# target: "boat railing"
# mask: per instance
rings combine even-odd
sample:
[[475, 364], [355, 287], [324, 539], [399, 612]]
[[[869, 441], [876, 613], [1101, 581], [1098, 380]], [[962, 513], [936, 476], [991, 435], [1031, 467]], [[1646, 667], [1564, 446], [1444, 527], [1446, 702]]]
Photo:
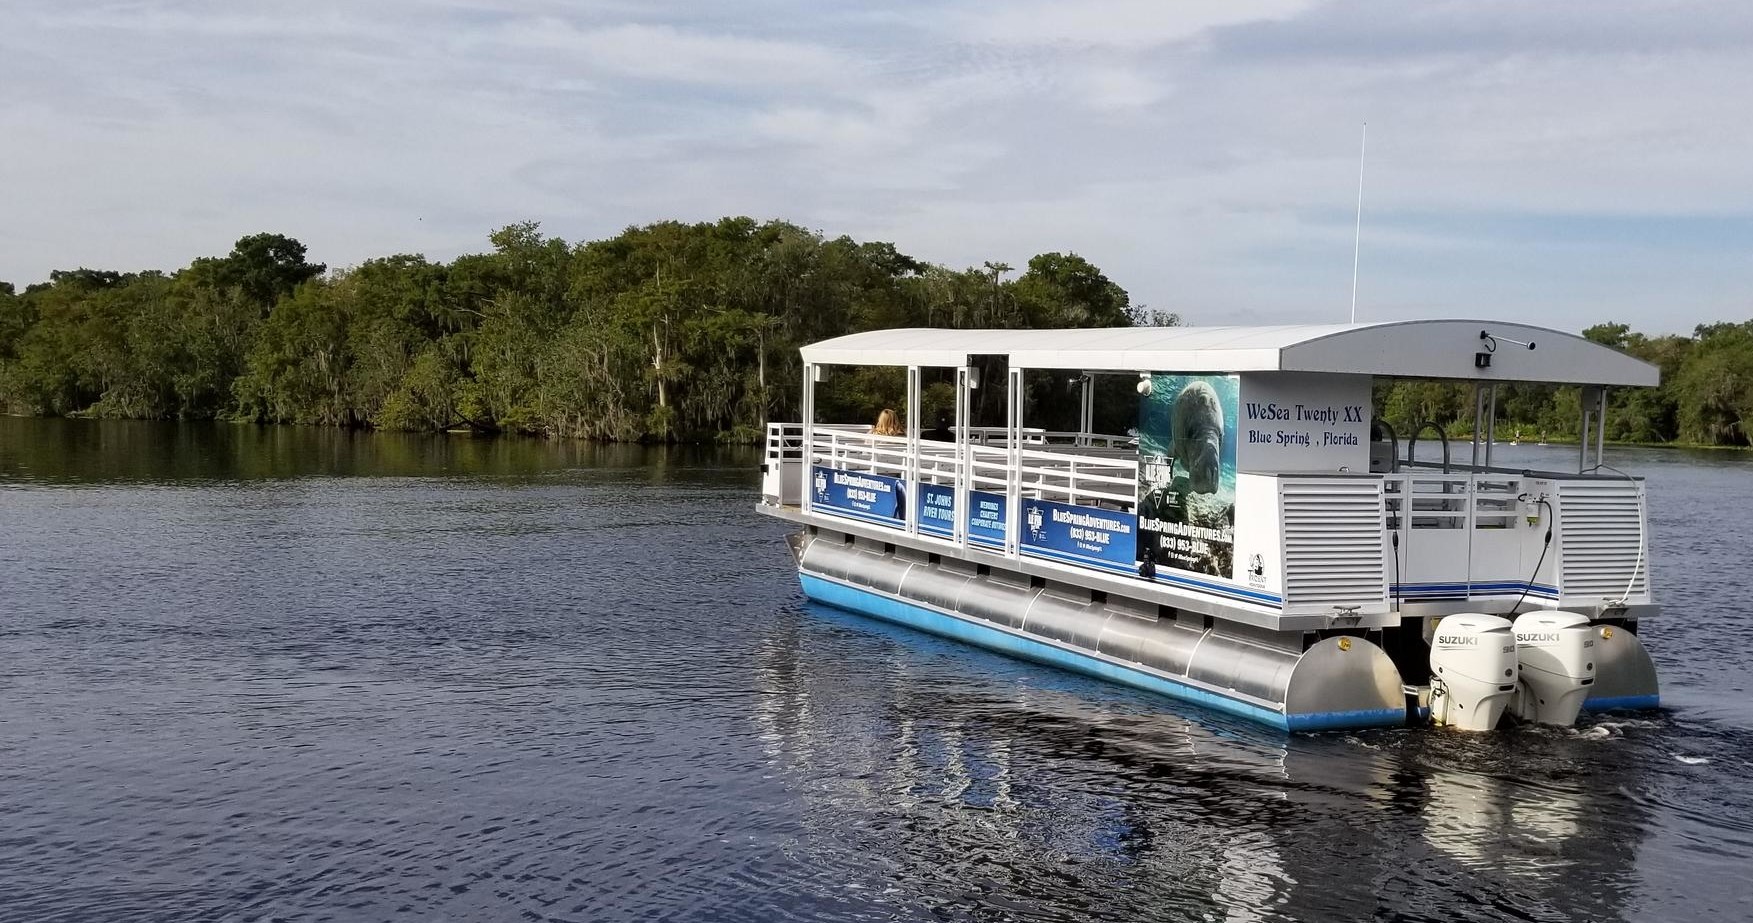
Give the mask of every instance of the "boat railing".
[[863, 472], [898, 477], [906, 477], [914, 456], [908, 438], [853, 431], [844, 428], [816, 426], [810, 448], [810, 462], [843, 470]]
[[1529, 476], [1571, 480], [1626, 480], [1624, 475], [1608, 472], [1542, 469], [1496, 465], [1476, 465], [1455, 461], [1445, 470], [1441, 462], [1433, 461], [1407, 461], [1402, 459], [1398, 463], [1398, 472], [1437, 472], [1460, 475], [1465, 474], [1489, 474], [1527, 477]]
[[1024, 450], [1019, 453], [1018, 480], [1023, 496], [1064, 503], [1130, 511], [1135, 507], [1137, 487], [1137, 460], [1115, 459], [1048, 451]]
[[969, 489], [988, 493], [1007, 494], [1012, 474], [1008, 449], [969, 444], [967, 448], [969, 461]]
[[768, 464], [775, 464], [786, 461], [801, 461], [804, 453], [804, 428], [802, 424], [790, 423], [768, 423], [767, 428], [767, 436], [764, 459]]
[[[1009, 442], [1009, 431], [1003, 427], [969, 427], [967, 431], [967, 443], [984, 446], [1007, 446]], [[1041, 428], [1023, 427], [1020, 431], [1019, 443], [1026, 445], [1048, 445], [1051, 437], [1063, 435], [1049, 432]]]
[[[1135, 499], [1136, 460], [1079, 454], [1048, 446], [1019, 450], [1017, 464], [1013, 467], [1010, 448], [978, 444], [967, 444], [969, 489], [1006, 494], [1014, 480], [1024, 495], [1066, 503], [1131, 509]], [[809, 454], [811, 463], [840, 469], [905, 478], [916, 469], [921, 482], [953, 486], [961, 480], [956, 444], [920, 439], [916, 454], [906, 437], [877, 435], [860, 427], [816, 426]], [[778, 460], [781, 452], [790, 451], [781, 444], [794, 440], [801, 446], [801, 431], [780, 430], [775, 423], [769, 430], [768, 460]], [[801, 460], [801, 454], [788, 457]]]
[[806, 452], [804, 426], [796, 423], [769, 423], [762, 467], [762, 487], [764, 500], [780, 505], [795, 505], [801, 502], [802, 479]]
[[1580, 605], [1648, 601], [1646, 518], [1642, 481], [1620, 477], [1488, 470], [1448, 472], [1405, 470], [1383, 476], [1385, 529], [1395, 570], [1394, 595], [1403, 600], [1512, 598]]
[[[1136, 436], [1066, 431], [1056, 431], [1026, 427], [1021, 430], [1020, 444], [1028, 446], [1065, 446], [1108, 449], [1124, 449], [1136, 446]], [[986, 446], [1007, 446], [1009, 441], [1008, 432], [1004, 427], [968, 427], [968, 443]]]
[[1500, 529], [1513, 527], [1519, 497], [1523, 492], [1522, 479], [1498, 473], [1431, 473], [1404, 471], [1382, 476], [1386, 495], [1386, 525], [1390, 530], [1465, 529]]
[[[974, 444], [967, 446], [970, 490], [1007, 495], [1014, 481], [1021, 496], [1071, 504], [1130, 510], [1134, 506], [1136, 491], [1136, 461], [1096, 457], [1051, 450], [1020, 450], [1014, 469], [1009, 449]], [[934, 443], [950, 451], [921, 456], [919, 478], [925, 483], [953, 486], [960, 482], [951, 443]], [[922, 451], [929, 444], [921, 442]]]
[[[1643, 483], [1629, 479], [1498, 470], [1452, 470], [1418, 467], [1385, 474], [1364, 473], [1244, 475], [1237, 503], [1235, 551], [1274, 546], [1283, 549], [1282, 574], [1269, 576], [1265, 593], [1280, 593], [1285, 611], [1426, 601], [1485, 601], [1487, 606], [1648, 601]], [[915, 505], [930, 500], [951, 512], [933, 520], [932, 541], [965, 542], [973, 492], [1005, 498], [999, 507], [1013, 512], [998, 525], [1007, 531], [1003, 554], [1021, 555], [1016, 511], [1030, 499], [1123, 512], [1136, 512], [1138, 461], [1123, 450], [1048, 444], [991, 445], [876, 435], [863, 426], [815, 426], [806, 450], [802, 428], [794, 423], [769, 426], [768, 468], [792, 471], [789, 476], [768, 475], [768, 502], [801, 506], [803, 475], [809, 464], [894, 478], [907, 505], [887, 527], [924, 535]]]

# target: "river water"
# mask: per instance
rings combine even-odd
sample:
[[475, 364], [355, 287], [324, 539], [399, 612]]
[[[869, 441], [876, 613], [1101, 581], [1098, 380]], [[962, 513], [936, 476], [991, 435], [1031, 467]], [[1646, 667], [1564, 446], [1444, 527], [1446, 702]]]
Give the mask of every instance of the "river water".
[[[1753, 920], [1753, 713], [1748, 668], [1753, 459], [1744, 454], [1624, 450], [1609, 461], [1651, 479], [1655, 583], [1671, 610], [1643, 628], [1665, 680], [1663, 713], [1591, 721], [1575, 731], [1522, 730], [1475, 736], [1408, 730], [1289, 737], [1196, 709], [804, 603], [777, 523], [755, 514], [754, 453], [340, 433], [321, 429], [0, 419], [0, 921], [421, 920]], [[1571, 450], [1521, 448], [1511, 461], [1565, 465]]]

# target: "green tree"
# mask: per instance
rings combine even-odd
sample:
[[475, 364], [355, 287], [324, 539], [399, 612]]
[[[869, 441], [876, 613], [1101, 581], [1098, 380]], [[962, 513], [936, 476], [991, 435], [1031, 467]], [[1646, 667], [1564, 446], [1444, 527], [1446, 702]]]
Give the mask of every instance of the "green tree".
[[348, 386], [351, 356], [348, 347], [348, 315], [332, 287], [307, 284], [282, 301], [261, 325], [246, 358], [244, 372], [232, 385], [239, 418], [263, 422], [355, 425], [364, 421], [349, 401]]
[[1753, 420], [1753, 320], [1739, 324], [1721, 323], [1697, 327], [1696, 342], [1674, 383], [1678, 406], [1679, 433], [1682, 439], [1709, 444], [1744, 446], [1749, 444], [1749, 422]]
[[[1178, 317], [1133, 304], [1123, 289], [1075, 253], [1049, 252], [1033, 256], [1020, 274], [999, 260], [959, 269], [917, 261], [888, 242], [830, 238], [786, 222], [736, 217], [701, 223], [657, 222], [577, 245], [545, 235], [536, 223], [511, 224], [490, 234], [491, 250], [438, 263], [416, 255], [389, 256], [333, 273], [308, 260], [304, 244], [278, 233], [245, 236], [225, 256], [201, 258], [175, 274], [66, 269], [22, 290], [0, 284], [0, 407], [11, 412], [256, 420], [426, 430], [463, 426], [552, 436], [623, 439], [755, 438], [766, 419], [796, 419], [802, 344], [878, 327], [1052, 327], [1174, 324]], [[1613, 390], [1605, 429], [1613, 439], [1745, 445], [1753, 406], [1753, 322], [1703, 325], [1691, 336], [1649, 337], [1612, 321], [1584, 330], [1585, 337], [1659, 365], [1661, 388]], [[1402, 430], [1427, 419], [1463, 432], [1473, 422], [1471, 389], [1438, 382], [1396, 381], [1377, 385], [1379, 413]], [[1500, 390], [1498, 431], [1526, 437], [1575, 435], [1577, 390], [1511, 383]], [[823, 416], [860, 421], [903, 402], [904, 376], [897, 370], [835, 370], [819, 398]], [[1033, 373], [1026, 379], [1042, 420], [1075, 420], [1077, 382]], [[953, 405], [953, 387], [942, 377], [927, 382], [923, 424]], [[981, 388], [972, 411], [978, 424], [1003, 420], [1002, 388]], [[1102, 382], [1101, 406], [1128, 407], [1126, 382]], [[1000, 381], [1006, 370], [987, 361], [985, 379]]]
[[326, 269], [325, 265], [309, 263], [306, 259], [306, 246], [299, 241], [281, 234], [261, 233], [240, 238], [226, 257], [197, 259], [186, 271], [195, 285], [214, 288], [235, 288], [264, 311], [270, 310], [279, 299], [288, 295], [299, 285], [320, 276]]
[[1104, 327], [1129, 326], [1131, 319], [1129, 298], [1126, 292], [1085, 259], [1077, 255], [1052, 252], [1035, 256], [1028, 262], [1028, 268], [1013, 286], [1016, 301], [1022, 306], [1025, 322], [1032, 327]]

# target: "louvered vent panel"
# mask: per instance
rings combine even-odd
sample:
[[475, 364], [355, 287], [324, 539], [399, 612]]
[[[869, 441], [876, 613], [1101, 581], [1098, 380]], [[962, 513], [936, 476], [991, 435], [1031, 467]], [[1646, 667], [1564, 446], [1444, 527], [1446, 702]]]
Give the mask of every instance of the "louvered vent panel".
[[1645, 599], [1649, 591], [1647, 551], [1642, 548], [1642, 482], [1605, 480], [1560, 482], [1559, 489], [1560, 594], [1565, 597], [1585, 597]]
[[1279, 479], [1284, 555], [1284, 585], [1286, 606], [1308, 608], [1361, 605], [1383, 601], [1387, 593], [1384, 554], [1384, 515], [1382, 482], [1377, 479], [1349, 478]]

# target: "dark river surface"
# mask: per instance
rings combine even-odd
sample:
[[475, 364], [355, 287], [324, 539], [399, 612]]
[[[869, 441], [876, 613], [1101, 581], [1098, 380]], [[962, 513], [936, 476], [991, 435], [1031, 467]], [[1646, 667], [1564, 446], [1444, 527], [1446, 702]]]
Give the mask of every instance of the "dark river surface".
[[[1409, 730], [1290, 737], [1175, 703], [804, 603], [778, 523], [755, 514], [756, 454], [265, 428], [0, 418], [0, 920], [1203, 920], [1753, 920], [1753, 707], [1749, 684], [1753, 455], [1624, 449], [1608, 460], [1650, 478], [1656, 587], [1670, 610], [1643, 628], [1665, 680], [1663, 713], [1591, 720], [1578, 730], [1462, 734]], [[1573, 464], [1573, 450], [1522, 448], [1511, 463]]]

